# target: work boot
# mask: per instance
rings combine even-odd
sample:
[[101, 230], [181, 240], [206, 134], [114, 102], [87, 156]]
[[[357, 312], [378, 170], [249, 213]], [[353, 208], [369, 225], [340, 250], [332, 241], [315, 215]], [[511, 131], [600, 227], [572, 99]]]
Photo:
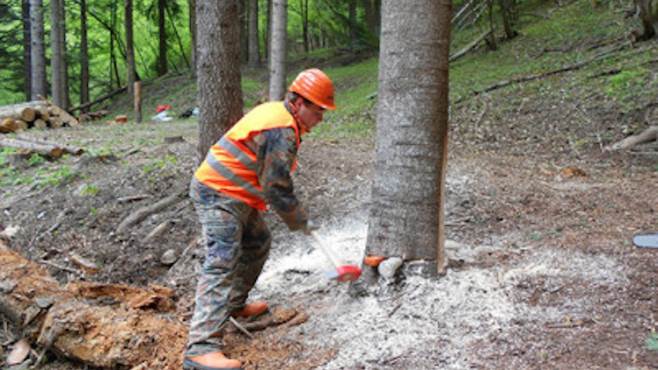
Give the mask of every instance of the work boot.
[[258, 316], [264, 313], [268, 310], [268, 304], [264, 301], [256, 301], [247, 304], [240, 310], [233, 312], [231, 316], [236, 317], [245, 318]]
[[213, 352], [203, 355], [186, 357], [184, 360], [183, 367], [186, 370], [243, 370], [241, 366], [241, 362], [237, 360], [227, 358], [222, 352]]

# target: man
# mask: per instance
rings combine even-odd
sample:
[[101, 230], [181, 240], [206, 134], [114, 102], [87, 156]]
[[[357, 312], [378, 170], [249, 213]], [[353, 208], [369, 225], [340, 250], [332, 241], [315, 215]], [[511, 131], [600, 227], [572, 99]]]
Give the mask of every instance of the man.
[[270, 205], [291, 230], [301, 230], [309, 234], [308, 217], [293, 192], [293, 185], [290, 174], [296, 167], [296, 157], [303, 134], [307, 133], [321, 121], [325, 110], [334, 110], [334, 86], [328, 76], [318, 69], [309, 69], [300, 73], [291, 85], [284, 101], [263, 103], [248, 113], [211, 147], [205, 160], [196, 171], [190, 186], [190, 194], [200, 219], [207, 245], [207, 254], [197, 285], [194, 314], [190, 326], [183, 368], [201, 370], [240, 369], [240, 361], [224, 357], [219, 328], [231, 317], [248, 317], [263, 314], [268, 308], [267, 303], [259, 301], [246, 304], [247, 295], [254, 285], [267, 258], [272, 237], [260, 213]]

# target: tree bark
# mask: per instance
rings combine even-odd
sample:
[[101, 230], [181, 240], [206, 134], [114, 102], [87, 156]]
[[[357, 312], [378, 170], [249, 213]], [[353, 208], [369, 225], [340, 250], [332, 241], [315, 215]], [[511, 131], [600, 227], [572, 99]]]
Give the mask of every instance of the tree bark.
[[309, 40], [309, 33], [308, 27], [309, 23], [308, 16], [308, 0], [299, 0], [300, 10], [302, 21], [302, 29], [303, 41], [304, 53], [308, 53], [310, 49]]
[[249, 18], [248, 41], [249, 48], [248, 65], [253, 68], [256, 68], [260, 66], [259, 42], [258, 15], [259, 17], [258, 0], [249, 0]]
[[240, 58], [241, 64], [247, 64], [248, 62], [249, 55], [248, 20], [248, 7], [245, 0], [238, 0], [239, 27], [240, 37]]
[[29, 0], [21, 0], [22, 8], [22, 14], [21, 12], [23, 31], [23, 61], [24, 83], [25, 100], [29, 100], [32, 98], [31, 91], [32, 82], [31, 79], [32, 74], [31, 69], [31, 43], [30, 10], [30, 4]]
[[286, 70], [286, 57], [287, 51], [286, 47], [287, 39], [287, 0], [273, 0], [272, 17], [272, 27], [270, 67], [269, 98], [271, 101], [282, 100], [286, 90], [285, 86]]
[[658, 33], [658, 0], [634, 0], [635, 5], [639, 13], [638, 15], [642, 25], [642, 31], [637, 40], [647, 40], [655, 37]]
[[166, 5], [166, 0], [158, 0], [158, 19], [159, 41], [159, 47], [158, 66], [157, 70], [158, 76], [164, 76], [167, 72], [167, 38], [165, 22], [166, 13], [165, 9]]
[[132, 0], [125, 0], [125, 11], [124, 20], [126, 43], [127, 86], [128, 92], [132, 96], [134, 88], [134, 83], [136, 79], [135, 66], [135, 61], [133, 41], [133, 27], [132, 4]]
[[509, 0], [498, 0], [501, 12], [501, 16], [504, 30], [507, 40], [511, 40], [519, 34], [513, 29], [513, 1]]
[[47, 97], [46, 62], [45, 56], [44, 37], [43, 9], [42, 0], [30, 0], [30, 7], [31, 45], [31, 68], [32, 74], [31, 99], [35, 100], [41, 97]]
[[436, 273], [438, 263], [443, 260], [443, 238], [441, 234], [443, 219], [442, 199], [448, 120], [448, 67], [451, 7], [451, 0], [384, 0], [382, 12], [382, 36], [380, 50], [379, 84], [377, 122], [375, 175], [373, 186], [366, 251], [367, 255], [390, 257], [397, 256], [406, 261], [428, 261], [425, 272]]
[[266, 26], [267, 30], [263, 33], [264, 37], [264, 44], [266, 48], [266, 53], [265, 58], [269, 64], [271, 57], [271, 46], [272, 18], [272, 14], [273, 0], [267, 0]]
[[357, 26], [358, 28], [356, 17], [356, 0], [349, 0], [348, 7], [348, 18], [349, 22], [350, 40], [350, 50], [354, 50], [358, 41], [358, 33]]
[[191, 43], [191, 60], [192, 76], [195, 77], [197, 76], [197, 49], [196, 14], [196, 0], [188, 0], [189, 20], [189, 24]]
[[198, 55], [197, 65], [198, 81], [198, 99], [200, 111], [199, 120], [199, 135], [198, 156], [200, 162], [204, 159], [209, 148], [242, 116], [243, 104], [241, 88], [240, 55], [240, 24], [238, 18], [238, 5], [237, 0], [218, 0], [216, 1], [197, 1], [196, 8], [197, 19]]
[[[90, 98], [89, 95], [89, 65], [88, 50], [87, 27], [87, 19], [86, 0], [80, 0], [80, 19], [81, 23], [80, 40], [80, 69], [81, 67], [80, 76], [80, 104], [82, 105], [88, 103]], [[87, 112], [85, 108], [82, 112]]]
[[66, 109], [68, 108], [67, 89], [67, 79], [66, 72], [67, 68], [66, 57], [65, 32], [65, 28], [64, 7], [63, 0], [51, 0], [50, 4], [51, 8], [51, 43], [52, 57], [51, 61], [52, 85], [52, 98], [55, 104]]
[[[4, 281], [7, 288], [0, 291], [0, 312], [12, 321], [28, 339], [67, 357], [81, 362], [89, 366], [105, 368], [131, 368], [139, 366], [149, 369], [180, 369], [186, 337], [186, 327], [158, 313], [170, 311], [173, 306], [171, 299], [173, 293], [170, 289], [159, 287], [144, 289], [119, 285], [102, 285], [91, 283], [73, 283], [63, 287], [41, 266], [9, 250], [0, 240], [0, 281]], [[99, 297], [107, 297], [118, 303], [110, 306], [95, 306], [87, 302]]]

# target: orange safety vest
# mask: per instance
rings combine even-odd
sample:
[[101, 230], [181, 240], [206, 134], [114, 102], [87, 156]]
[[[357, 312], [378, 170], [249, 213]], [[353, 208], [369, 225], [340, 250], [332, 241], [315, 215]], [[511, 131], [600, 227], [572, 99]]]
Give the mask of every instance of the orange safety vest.
[[[195, 172], [195, 179], [207, 186], [232, 198], [239, 200], [256, 209], [264, 211], [267, 207], [261, 185], [258, 179], [259, 166], [256, 155], [243, 143], [264, 130], [279, 128], [293, 128], [296, 136], [296, 145], [298, 150], [300, 143], [300, 130], [294, 117], [286, 108], [283, 102], [269, 102], [260, 105], [249, 112], [241, 119], [216, 143], [211, 147], [204, 161]], [[291, 171], [295, 170], [297, 163], [295, 159]]]

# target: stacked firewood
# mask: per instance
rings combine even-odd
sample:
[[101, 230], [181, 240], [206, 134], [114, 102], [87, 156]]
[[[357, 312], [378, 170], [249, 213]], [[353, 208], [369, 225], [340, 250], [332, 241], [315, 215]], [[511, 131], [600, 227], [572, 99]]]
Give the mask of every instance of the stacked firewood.
[[32, 128], [44, 129], [49, 128], [56, 128], [68, 126], [75, 126], [79, 124], [78, 120], [63, 109], [52, 103], [46, 100], [37, 100], [28, 102], [0, 107], [0, 133], [9, 133]]

